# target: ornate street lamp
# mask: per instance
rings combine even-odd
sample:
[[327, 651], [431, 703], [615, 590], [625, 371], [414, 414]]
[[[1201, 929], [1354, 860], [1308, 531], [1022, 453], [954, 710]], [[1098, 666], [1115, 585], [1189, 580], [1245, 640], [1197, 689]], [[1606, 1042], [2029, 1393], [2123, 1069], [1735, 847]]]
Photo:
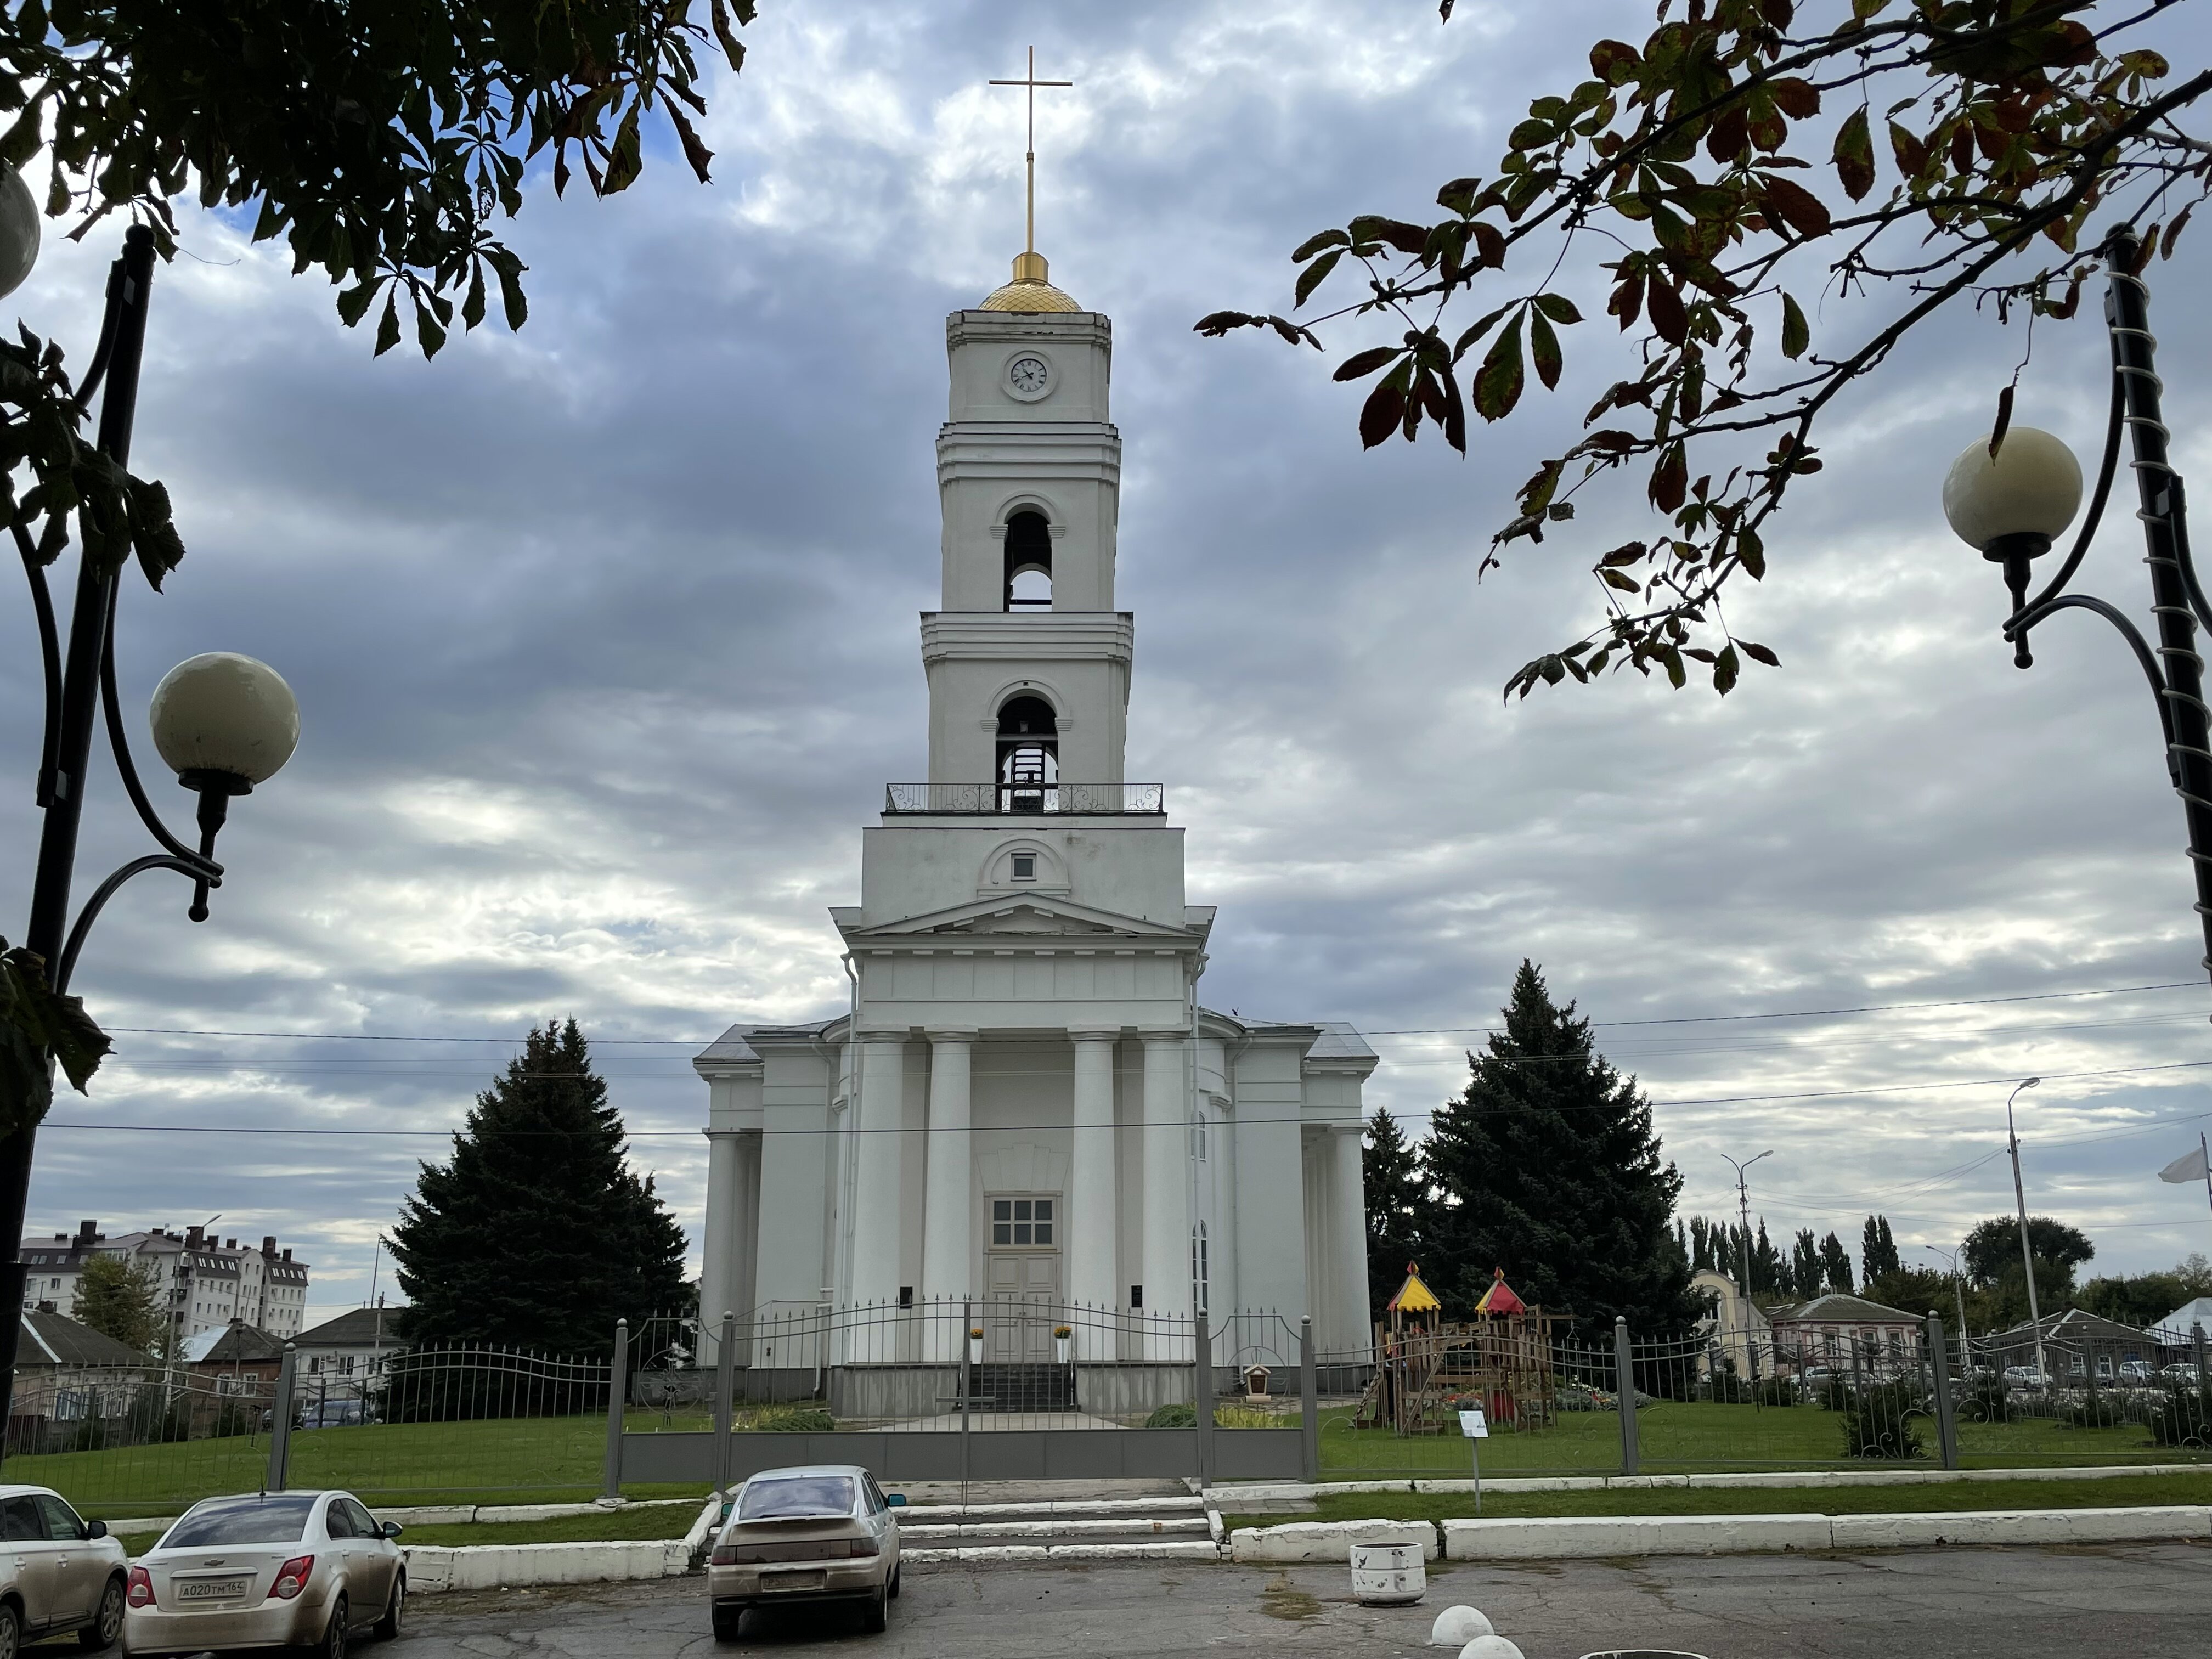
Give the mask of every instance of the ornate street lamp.
[[[82, 548], [67, 635], [60, 632], [46, 572], [27, 530], [13, 530], [31, 589], [44, 669], [45, 715], [36, 801], [44, 816], [25, 946], [46, 963], [53, 991], [66, 991], [90, 927], [112, 895], [135, 876], [156, 868], [178, 872], [194, 883], [191, 919], [205, 920], [207, 895], [223, 878], [212, 850], [232, 797], [246, 793], [284, 765], [298, 740], [297, 701], [280, 675], [254, 659], [222, 652], [196, 656], [170, 672], [154, 694], [150, 720], [156, 751], [198, 799], [197, 848], [172, 833], [145, 793], [131, 756], [117, 691], [112, 640], [121, 574]], [[119, 469], [128, 462], [155, 252], [150, 231], [133, 225], [110, 274], [101, 335], [76, 398], [80, 409], [101, 396], [97, 446]], [[114, 762], [129, 799], [161, 850], [125, 864], [94, 890], [72, 923], [68, 909], [95, 719], [102, 714]], [[26, 1121], [0, 1140], [0, 1389], [11, 1390], [26, 1275], [16, 1250], [22, 1236], [36, 1127]], [[0, 297], [21, 285], [37, 258], [40, 230], [36, 204], [14, 170], [0, 167]]]
[[[2063, 609], [2089, 610], [2111, 623], [2130, 645], [2151, 688], [2166, 747], [2169, 776], [2183, 804], [2207, 954], [2202, 965], [2212, 974], [2212, 727], [2203, 695], [2203, 665], [2194, 638], [2197, 623], [2212, 629], [2212, 610], [2194, 568], [2188, 544], [2182, 478], [2170, 464], [2147, 313], [2148, 289], [2136, 271], [2146, 252], [2131, 229], [2115, 230], [2100, 251], [2107, 268], [2106, 318], [2112, 365], [2109, 427], [2088, 512], [2057, 572], [2031, 599], [2028, 591], [2033, 562], [2049, 552], [2072, 521], [2081, 498], [2081, 471], [2063, 442], [2045, 432], [2018, 427], [1966, 450], [1954, 463], [1942, 490], [1945, 513], [1955, 532], [2002, 567], [2013, 605], [2002, 636], [2014, 644], [2016, 666], [2030, 667], [2029, 634], [2034, 627]], [[2100, 598], [2066, 592], [2097, 531], [2114, 481], [2124, 428], [2130, 439], [2149, 567], [2157, 640], [2154, 647], [2121, 611]]]

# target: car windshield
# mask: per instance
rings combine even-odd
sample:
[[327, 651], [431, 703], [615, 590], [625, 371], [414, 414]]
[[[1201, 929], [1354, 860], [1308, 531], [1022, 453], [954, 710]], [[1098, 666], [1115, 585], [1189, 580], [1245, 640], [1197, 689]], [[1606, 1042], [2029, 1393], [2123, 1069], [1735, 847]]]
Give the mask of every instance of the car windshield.
[[752, 1480], [742, 1492], [736, 1519], [743, 1521], [842, 1516], [851, 1514], [856, 1498], [850, 1477], [823, 1474]]
[[218, 1500], [198, 1507], [175, 1524], [160, 1542], [162, 1548], [198, 1547], [222, 1545], [288, 1542], [301, 1539], [317, 1499], [313, 1494], [273, 1494], [264, 1497]]

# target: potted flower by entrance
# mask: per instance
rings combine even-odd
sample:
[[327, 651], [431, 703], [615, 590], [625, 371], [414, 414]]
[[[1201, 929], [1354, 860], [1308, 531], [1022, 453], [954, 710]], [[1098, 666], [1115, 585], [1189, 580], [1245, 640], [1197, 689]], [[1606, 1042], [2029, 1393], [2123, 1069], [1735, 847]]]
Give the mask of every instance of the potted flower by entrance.
[[1072, 1329], [1069, 1326], [1063, 1324], [1055, 1327], [1053, 1333], [1056, 1363], [1064, 1365], [1069, 1363], [1072, 1342]]
[[969, 1332], [969, 1358], [971, 1365], [981, 1364], [982, 1358], [982, 1341], [984, 1332], [981, 1326], [971, 1327]]

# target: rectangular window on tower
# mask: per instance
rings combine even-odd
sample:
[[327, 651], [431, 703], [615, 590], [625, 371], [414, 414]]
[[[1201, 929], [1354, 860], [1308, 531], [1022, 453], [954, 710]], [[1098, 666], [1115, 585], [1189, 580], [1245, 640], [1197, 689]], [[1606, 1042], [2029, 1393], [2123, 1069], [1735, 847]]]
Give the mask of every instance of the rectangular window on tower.
[[1017, 853], [1012, 855], [1012, 877], [1014, 881], [1030, 881], [1036, 878], [1036, 858], [1033, 853]]

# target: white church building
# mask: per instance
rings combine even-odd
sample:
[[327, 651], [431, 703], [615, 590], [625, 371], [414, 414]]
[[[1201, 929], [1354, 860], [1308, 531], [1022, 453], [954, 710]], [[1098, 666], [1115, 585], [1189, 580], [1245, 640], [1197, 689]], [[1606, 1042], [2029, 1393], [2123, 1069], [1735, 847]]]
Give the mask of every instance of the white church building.
[[1233, 1018], [1199, 1002], [1215, 908], [1188, 899], [1183, 841], [1158, 785], [1126, 781], [1123, 761], [1135, 624], [1115, 596], [1121, 437], [1109, 418], [1110, 323], [1049, 283], [1044, 259], [1032, 252], [981, 306], [947, 317], [951, 407], [936, 441], [942, 510], [942, 608], [920, 618], [928, 703], [927, 782], [889, 784], [880, 822], [864, 830], [859, 903], [831, 908], [853, 985], [849, 1012], [815, 1024], [733, 1026], [693, 1060], [709, 1088], [709, 1175], [701, 1304], [709, 1330], [725, 1309], [736, 1315], [740, 1365], [803, 1364], [756, 1350], [774, 1322], [839, 1310], [973, 1305], [982, 1360], [1111, 1365], [1172, 1358], [1141, 1332], [1203, 1310], [1215, 1328], [1240, 1310], [1312, 1316], [1316, 1348], [1351, 1358], [1370, 1343], [1361, 1158], [1362, 1088], [1377, 1057], [1349, 1025]]

